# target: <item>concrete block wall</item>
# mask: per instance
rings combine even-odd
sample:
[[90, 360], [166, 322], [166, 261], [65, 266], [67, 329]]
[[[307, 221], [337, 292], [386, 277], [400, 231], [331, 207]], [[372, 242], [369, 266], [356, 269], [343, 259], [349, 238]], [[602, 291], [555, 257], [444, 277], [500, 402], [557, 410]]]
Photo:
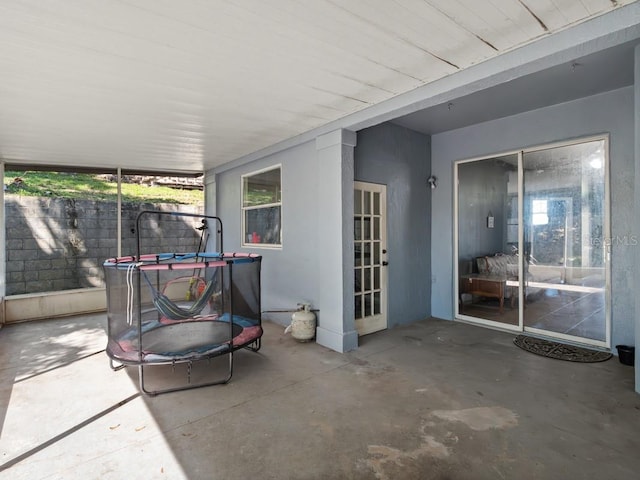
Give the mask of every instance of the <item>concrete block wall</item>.
[[[117, 203], [54, 198], [29, 197], [5, 194], [6, 220], [6, 295], [35, 293], [104, 286], [102, 267], [104, 260], [117, 255]], [[142, 240], [144, 252], [194, 251], [198, 246], [200, 235], [194, 227], [196, 219], [184, 217], [163, 217], [144, 226]], [[202, 207], [167, 204], [158, 205], [134, 203], [124, 203], [122, 211], [122, 254], [127, 255], [136, 253], [135, 219], [141, 210], [177, 211], [187, 213], [202, 213]]]

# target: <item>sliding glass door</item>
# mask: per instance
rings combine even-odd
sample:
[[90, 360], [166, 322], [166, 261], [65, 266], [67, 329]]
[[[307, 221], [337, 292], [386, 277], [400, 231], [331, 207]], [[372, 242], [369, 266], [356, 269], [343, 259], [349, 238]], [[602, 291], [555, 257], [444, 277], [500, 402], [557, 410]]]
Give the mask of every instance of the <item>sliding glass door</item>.
[[458, 201], [457, 239], [458, 249], [457, 261], [458, 273], [458, 313], [467, 317], [482, 319], [501, 327], [505, 326], [518, 327], [520, 323], [517, 306], [519, 267], [517, 252], [518, 240], [518, 154], [459, 163], [457, 167]]
[[528, 152], [523, 153], [524, 242], [525, 303], [524, 316], [524, 327], [567, 339], [577, 337], [588, 343], [608, 344], [606, 278], [608, 217], [606, 209], [606, 143], [604, 139]]
[[519, 331], [525, 330], [548, 336], [606, 347], [610, 346], [608, 278], [609, 238], [607, 137], [599, 137], [566, 144], [534, 148], [501, 156], [460, 162], [456, 166], [456, 230], [457, 318]]

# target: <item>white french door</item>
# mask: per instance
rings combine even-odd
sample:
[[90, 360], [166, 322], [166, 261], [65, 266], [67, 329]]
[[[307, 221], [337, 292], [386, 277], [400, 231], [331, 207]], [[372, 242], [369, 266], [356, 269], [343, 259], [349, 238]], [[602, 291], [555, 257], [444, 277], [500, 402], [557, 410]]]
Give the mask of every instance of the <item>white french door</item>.
[[386, 232], [386, 186], [372, 183], [354, 182], [354, 249], [355, 253], [354, 270], [355, 277], [354, 288], [355, 323], [358, 334], [365, 335], [387, 328], [387, 257]]

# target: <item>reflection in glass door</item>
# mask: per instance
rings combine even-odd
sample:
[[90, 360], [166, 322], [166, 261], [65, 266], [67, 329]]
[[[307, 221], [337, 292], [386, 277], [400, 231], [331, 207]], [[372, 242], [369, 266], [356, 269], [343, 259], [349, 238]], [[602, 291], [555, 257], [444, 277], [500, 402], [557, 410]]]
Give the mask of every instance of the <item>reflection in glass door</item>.
[[525, 329], [569, 339], [576, 337], [582, 342], [607, 345], [606, 270], [605, 242], [608, 225], [605, 201], [606, 179], [606, 143], [604, 139], [594, 141], [527, 152], [523, 154], [524, 255], [525, 296], [524, 325]]
[[458, 190], [457, 194], [458, 214], [457, 228], [458, 262], [458, 315], [465, 318], [478, 319], [502, 327], [519, 327], [518, 298], [519, 267], [518, 244], [518, 154], [459, 163], [457, 169]]
[[574, 143], [536, 148], [497, 157], [457, 162], [456, 167], [456, 241], [457, 303], [456, 317], [474, 322], [610, 348], [609, 303], [609, 254], [607, 250], [610, 239], [608, 203], [608, 141], [605, 136]]

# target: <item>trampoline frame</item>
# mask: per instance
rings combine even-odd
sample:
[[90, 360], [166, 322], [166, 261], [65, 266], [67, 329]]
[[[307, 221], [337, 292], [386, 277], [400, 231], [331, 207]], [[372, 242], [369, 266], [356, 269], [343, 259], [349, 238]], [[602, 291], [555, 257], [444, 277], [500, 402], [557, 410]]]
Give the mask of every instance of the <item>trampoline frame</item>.
[[[142, 350], [143, 326], [143, 315], [141, 297], [141, 276], [137, 275], [136, 285], [138, 302], [137, 307], [138, 320], [137, 325], [138, 359], [129, 361], [116, 357], [107, 346], [110, 368], [114, 371], [120, 370], [128, 366], [138, 366], [138, 380], [140, 391], [149, 396], [228, 383], [233, 375], [233, 359], [235, 351], [244, 348], [257, 353], [261, 348], [262, 324], [260, 311], [261, 283], [260, 275], [258, 275], [258, 313], [257, 324], [260, 328], [259, 336], [244, 344], [235, 345], [233, 332], [234, 314], [233, 288], [230, 288], [229, 320], [224, 322], [229, 324], [229, 340], [219, 344], [224, 348], [208, 353], [201, 354], [195, 353], [179, 357], [181, 358], [145, 360], [146, 353]], [[165, 261], [171, 259], [157, 254], [142, 255], [141, 250], [140, 231], [141, 220], [148, 215], [163, 215], [202, 218], [203, 227], [197, 228], [202, 231], [199, 249], [207, 246], [203, 244], [204, 234], [210, 220], [216, 221], [219, 251], [223, 252], [223, 232], [222, 222], [219, 217], [186, 213], [145, 210], [139, 213], [136, 219], [136, 239], [137, 255], [133, 257], [123, 257], [116, 259], [110, 259], [105, 262], [105, 267], [118, 267], [118, 263], [137, 264], [139, 269], [142, 261], [147, 261], [146, 268], [152, 270], [173, 269], [173, 264], [169, 263], [160, 264], [161, 260]], [[145, 367], [161, 365], [187, 364], [187, 385], [154, 390], [148, 389], [145, 383]], [[222, 378], [195, 384], [191, 384], [191, 373], [194, 362], [212, 359], [224, 355], [228, 355], [228, 370]], [[203, 267], [218, 266], [229, 269], [229, 286], [233, 286], [233, 263], [247, 261], [252, 262], [262, 260], [260, 255], [241, 253], [221, 253], [214, 257], [216, 262], [202, 261]], [[112, 336], [110, 321], [107, 321], [108, 338], [117, 342], [116, 335]], [[220, 318], [204, 319], [199, 318], [197, 322], [222, 322]], [[194, 319], [175, 320], [172, 324], [194, 321]], [[154, 256], [156, 260], [156, 266], [149, 262]], [[199, 262], [187, 264], [192, 269]], [[211, 258], [210, 254], [203, 254], [203, 258]], [[174, 258], [182, 256], [174, 253]], [[197, 261], [200, 252], [196, 252]]]

